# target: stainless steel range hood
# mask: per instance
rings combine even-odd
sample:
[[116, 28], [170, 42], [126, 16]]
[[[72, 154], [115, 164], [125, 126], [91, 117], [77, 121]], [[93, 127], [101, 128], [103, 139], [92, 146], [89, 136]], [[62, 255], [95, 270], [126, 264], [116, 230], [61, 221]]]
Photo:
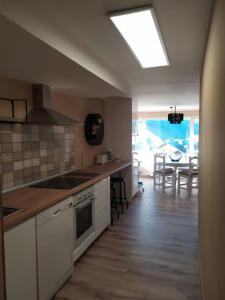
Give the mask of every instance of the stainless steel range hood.
[[51, 107], [50, 88], [48, 86], [41, 84], [36, 84], [32, 86], [33, 96], [33, 109], [29, 112], [27, 117], [28, 123], [33, 124], [54, 125], [80, 126], [84, 125], [80, 122], [64, 115], [53, 110], [52, 111]]

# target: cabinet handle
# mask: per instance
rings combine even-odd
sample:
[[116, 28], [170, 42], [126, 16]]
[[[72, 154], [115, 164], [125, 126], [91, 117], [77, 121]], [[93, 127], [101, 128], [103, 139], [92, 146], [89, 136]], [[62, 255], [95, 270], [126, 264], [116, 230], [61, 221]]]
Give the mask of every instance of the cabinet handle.
[[55, 211], [53, 215], [51, 216], [55, 217], [62, 213], [62, 210], [60, 209], [56, 211]]

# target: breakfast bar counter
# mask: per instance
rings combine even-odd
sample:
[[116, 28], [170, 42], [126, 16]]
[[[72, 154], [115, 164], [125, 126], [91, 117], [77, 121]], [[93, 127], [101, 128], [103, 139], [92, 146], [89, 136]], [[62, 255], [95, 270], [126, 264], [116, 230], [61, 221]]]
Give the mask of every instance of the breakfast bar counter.
[[131, 166], [133, 162], [122, 162], [118, 163], [110, 162], [103, 165], [93, 165], [89, 167], [83, 169], [79, 169], [79, 171], [90, 173], [96, 173], [97, 175], [89, 179], [85, 182], [80, 184], [72, 189], [65, 189], [43, 188], [34, 187], [28, 186], [16, 189], [16, 190], [5, 193], [2, 196], [2, 202], [3, 206], [17, 208], [22, 209], [22, 211], [7, 217], [3, 219], [3, 224], [4, 232], [18, 225], [34, 216], [43, 210], [48, 208], [53, 205], [73, 195], [107, 177], [113, 174], [121, 171], [126, 168]]

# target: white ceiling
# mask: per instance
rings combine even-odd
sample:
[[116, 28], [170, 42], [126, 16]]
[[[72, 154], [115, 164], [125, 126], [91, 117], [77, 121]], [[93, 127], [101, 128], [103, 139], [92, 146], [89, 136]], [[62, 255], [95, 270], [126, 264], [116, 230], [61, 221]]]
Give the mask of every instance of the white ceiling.
[[[61, 63], [60, 68], [63, 68], [66, 75], [67, 68], [63, 67], [63, 58], [67, 61], [68, 69], [70, 64], [76, 66], [73, 78], [75, 86], [79, 89], [79, 84], [82, 84], [82, 89], [85, 94], [85, 76], [89, 77], [89, 84], [93, 76], [99, 84], [96, 91], [94, 81], [92, 87], [93, 96], [97, 96], [98, 93], [104, 96], [113, 96], [118, 94], [129, 95], [138, 100], [139, 104], [139, 109], [143, 111], [168, 109], [170, 105], [176, 105], [180, 108], [192, 109], [198, 107], [199, 95], [199, 84], [200, 72], [207, 35], [210, 13], [213, 0], [151, 0], [155, 10], [171, 66], [149, 69], [142, 69], [112, 24], [107, 16], [107, 12], [147, 4], [147, 1], [137, 0], [91, 0], [70, 1], [50, 0], [41, 1], [29, 0], [19, 0], [19, 6], [17, 0], [0, 1], [0, 9], [2, 14], [28, 31], [41, 40], [55, 49], [55, 66], [60, 55]], [[57, 83], [56, 76], [53, 71], [42, 79], [47, 80], [55, 87], [68, 92], [68, 85], [72, 86], [72, 80]], [[83, 81], [76, 80], [79, 68], [83, 70]], [[42, 54], [48, 52], [49, 58], [54, 49], [44, 49], [42, 44]], [[87, 86], [87, 95], [90, 95], [91, 89]], [[70, 87], [70, 92], [76, 92], [74, 88]], [[25, 40], [25, 45], [30, 47], [30, 39], [28, 44]], [[99, 93], [102, 88], [105, 92]]]
[[105, 97], [113, 95], [116, 96], [124, 96], [125, 93], [104, 81], [94, 74], [88, 71], [72, 60], [63, 55], [58, 51], [38, 39], [29, 33], [3, 17], [0, 17], [0, 30], [1, 34], [0, 51], [0, 75], [12, 78], [23, 80], [32, 83], [41, 83], [49, 85], [53, 89], [71, 95], [86, 97]]

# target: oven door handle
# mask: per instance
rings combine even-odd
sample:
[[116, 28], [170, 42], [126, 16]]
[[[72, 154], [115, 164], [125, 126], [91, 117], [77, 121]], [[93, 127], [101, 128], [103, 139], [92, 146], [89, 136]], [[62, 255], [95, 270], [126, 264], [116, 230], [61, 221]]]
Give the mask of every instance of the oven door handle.
[[75, 206], [80, 205], [84, 202], [90, 201], [91, 202], [95, 201], [96, 199], [94, 195], [90, 196], [92, 197], [87, 197], [87, 198], [82, 200], [78, 203], [76, 204], [72, 204], [72, 207], [77, 207]]
[[[93, 200], [94, 202], [96, 198], [93, 196], [90, 197], [86, 199], [87, 200], [82, 201], [78, 204], [73, 207], [75, 207], [75, 211], [78, 212], [86, 206], [92, 204]], [[82, 205], [82, 202], [84, 202], [87, 204]]]

